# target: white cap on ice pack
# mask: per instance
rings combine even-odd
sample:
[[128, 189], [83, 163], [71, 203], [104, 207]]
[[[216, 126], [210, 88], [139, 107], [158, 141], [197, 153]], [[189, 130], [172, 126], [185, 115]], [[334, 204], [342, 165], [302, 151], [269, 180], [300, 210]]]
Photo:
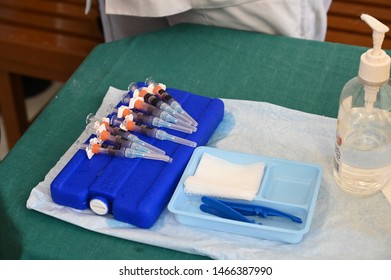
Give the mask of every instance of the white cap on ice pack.
[[94, 197], [94, 198], [90, 200], [89, 205], [92, 211], [97, 214], [100, 215], [104, 215], [108, 214], [109, 210], [109, 208], [107, 200], [102, 197]]

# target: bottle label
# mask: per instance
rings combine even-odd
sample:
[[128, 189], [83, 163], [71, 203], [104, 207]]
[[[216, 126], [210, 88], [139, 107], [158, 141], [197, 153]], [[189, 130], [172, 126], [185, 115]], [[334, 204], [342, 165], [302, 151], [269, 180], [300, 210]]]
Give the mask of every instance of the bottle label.
[[339, 116], [337, 122], [336, 140], [335, 144], [334, 161], [334, 168], [337, 174], [339, 174], [340, 170], [341, 158], [341, 149], [342, 141], [343, 141], [341, 136], [342, 124], [340, 120], [342, 115], [342, 110], [339, 110]]
[[343, 143], [343, 139], [345, 136], [347, 129], [347, 124], [346, 124], [349, 118], [350, 112], [351, 112], [352, 96], [349, 96], [343, 100], [341, 105], [338, 111], [337, 127], [336, 132], [335, 155], [334, 158], [334, 168], [336, 173], [340, 175], [341, 155], [341, 146]]
[[334, 168], [337, 173], [339, 173], [340, 169], [340, 167], [341, 153], [340, 148], [336, 143], [335, 148], [334, 164]]

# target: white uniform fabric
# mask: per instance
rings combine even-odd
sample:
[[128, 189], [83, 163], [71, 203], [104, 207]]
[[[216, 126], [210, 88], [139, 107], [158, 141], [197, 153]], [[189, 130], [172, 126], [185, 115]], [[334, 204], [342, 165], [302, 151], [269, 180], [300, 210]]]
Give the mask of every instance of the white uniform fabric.
[[292, 37], [324, 41], [327, 27], [327, 12], [332, 0], [163, 0], [100, 0], [101, 17], [106, 41], [116, 40], [144, 32], [165, 28], [180, 23], [193, 23], [251, 31], [282, 35]]

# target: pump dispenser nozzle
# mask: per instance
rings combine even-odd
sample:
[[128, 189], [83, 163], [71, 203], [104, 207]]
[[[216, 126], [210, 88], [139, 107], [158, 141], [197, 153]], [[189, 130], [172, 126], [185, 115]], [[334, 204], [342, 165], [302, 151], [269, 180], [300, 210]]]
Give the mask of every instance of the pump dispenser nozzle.
[[359, 71], [359, 77], [365, 82], [372, 84], [372, 85], [381, 84], [389, 80], [390, 73], [390, 69], [391, 61], [390, 57], [381, 48], [385, 34], [385, 33], [389, 31], [389, 28], [375, 18], [371, 16], [366, 14], [362, 14], [361, 19], [369, 25], [373, 31], [373, 48], [361, 55]]
[[373, 49], [372, 53], [375, 57], [381, 54], [381, 48], [385, 35], [385, 33], [389, 31], [389, 28], [375, 18], [367, 14], [361, 14], [361, 19], [369, 25], [373, 31]]
[[367, 14], [362, 14], [361, 19], [368, 24], [368, 25], [373, 31], [372, 38], [373, 36], [373, 48], [361, 55], [358, 75], [364, 84], [366, 111], [371, 113], [380, 86], [385, 82], [389, 80], [391, 60], [389, 56], [381, 49], [385, 34], [390, 29], [375, 18]]

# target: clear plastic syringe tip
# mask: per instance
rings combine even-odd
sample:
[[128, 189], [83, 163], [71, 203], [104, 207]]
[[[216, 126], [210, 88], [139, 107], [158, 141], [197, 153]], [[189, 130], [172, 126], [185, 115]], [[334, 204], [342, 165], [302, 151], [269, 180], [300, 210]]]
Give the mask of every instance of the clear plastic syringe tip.
[[143, 153], [152, 154], [156, 154], [165, 155], [160, 152], [156, 153], [154, 150], [150, 149], [145, 145], [140, 144], [135, 142], [130, 142], [132, 143], [127, 146], [135, 150], [139, 151]]
[[169, 105], [167, 103], [163, 103], [164, 106], [159, 107], [162, 109], [162, 110], [167, 112], [173, 116], [177, 119], [187, 124], [192, 126], [194, 125], [192, 121], [187, 118], [186, 117], [186, 116], [180, 113], [175, 110]]
[[128, 92], [123, 95], [122, 99], [122, 103], [127, 104], [129, 104], [130, 101], [133, 97], [133, 93], [137, 90], [138, 90], [137, 84], [134, 82], [133, 82], [129, 84], [128, 88]]
[[[161, 154], [164, 155], [165, 153], [165, 151], [160, 149], [155, 146], [144, 141], [141, 143], [137, 143], [143, 146], [149, 150], [157, 154]], [[142, 141], [141, 139], [140, 141]]]
[[77, 140], [75, 145], [75, 149], [80, 150], [84, 150], [86, 153], [88, 158], [89, 158], [90, 160], [95, 153], [100, 153], [100, 145], [96, 138], [92, 138], [91, 140], [90, 138], [89, 144], [84, 143], [78, 140]]
[[145, 83], [146, 85], [155, 84], [156, 84], [156, 83], [152, 77], [148, 77], [147, 79], [146, 77]]
[[164, 111], [160, 114], [160, 118], [161, 118], [166, 121], [170, 123], [176, 124], [185, 127], [189, 127], [191, 130], [194, 127], [190, 122], [184, 121], [181, 119], [173, 116], [167, 112], [165, 111]]
[[187, 113], [177, 101], [173, 101], [171, 104], [171, 107], [177, 112], [185, 119], [193, 125], [196, 126], [198, 125], [198, 122]]
[[182, 115], [189, 121], [191, 122], [193, 126], [198, 126], [198, 122], [193, 118], [185, 111], [183, 111]]
[[151, 153], [146, 153], [142, 152], [132, 149], [126, 149], [125, 152], [125, 157], [132, 158], [140, 158], [154, 160], [158, 160], [166, 162], [172, 162], [172, 158], [166, 155]]
[[188, 140], [183, 138], [171, 135], [170, 137], [170, 141], [183, 145], [195, 148], [196, 146], [197, 148], [197, 143], [193, 141]]
[[177, 114], [177, 113], [169, 104], [165, 103], [162, 102], [159, 108], [163, 110], [168, 112], [169, 113], [173, 115]]
[[101, 120], [92, 113], [91, 113], [87, 115], [86, 120], [86, 124], [88, 124], [92, 122], [98, 121]]
[[162, 140], [167, 140], [173, 142], [191, 147], [196, 147], [197, 145], [197, 143], [193, 141], [189, 140], [179, 137], [169, 134], [162, 130], [158, 130], [157, 135], [156, 133], [156, 138]]
[[138, 89], [137, 84], [136, 82], [133, 82], [129, 84], [128, 89], [129, 92], [133, 92]]
[[[171, 114], [175, 117], [183, 122], [187, 123], [188, 125], [195, 126], [196, 122], [194, 121], [193, 121], [184, 114], [182, 113], [180, 113], [174, 110], [174, 113], [169, 113]], [[170, 107], [171, 109], [173, 108], [171, 107]], [[197, 124], [198, 126], [198, 123]]]
[[144, 147], [154, 152], [154, 153], [163, 154], [164, 156], [165, 152], [165, 151], [158, 148], [157, 147], [142, 140], [138, 137], [137, 136], [130, 133], [129, 133], [127, 137], [130, 141], [134, 141], [133, 142], [143, 146]]
[[191, 147], [196, 147], [197, 145], [197, 143], [193, 141], [182, 138], [181, 137], [171, 136], [170, 138], [172, 139], [169, 139], [173, 142], [184, 145]]
[[85, 130], [86, 133], [89, 134], [95, 134], [95, 131], [96, 133], [98, 126], [99, 128], [99, 122], [96, 121], [94, 122], [87, 123]]
[[163, 127], [178, 131], [183, 132], [189, 134], [190, 134], [196, 131], [198, 129], [194, 127], [185, 126], [168, 122], [160, 119], [156, 124], [157, 127]]
[[78, 149], [85, 150], [89, 147], [89, 144], [81, 142], [82, 141], [78, 140], [75, 142], [74, 149], [76, 150], [80, 150]]
[[166, 155], [158, 154], [146, 154], [142, 157], [146, 159], [147, 159], [163, 161], [169, 163], [173, 162], [172, 161], [172, 158]]
[[190, 128], [194, 133], [197, 129], [195, 125], [193, 124], [195, 123], [190, 122], [190, 120], [181, 118], [177, 118], [176, 124], [179, 125]]

